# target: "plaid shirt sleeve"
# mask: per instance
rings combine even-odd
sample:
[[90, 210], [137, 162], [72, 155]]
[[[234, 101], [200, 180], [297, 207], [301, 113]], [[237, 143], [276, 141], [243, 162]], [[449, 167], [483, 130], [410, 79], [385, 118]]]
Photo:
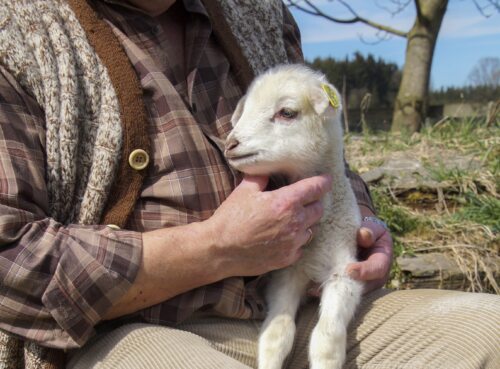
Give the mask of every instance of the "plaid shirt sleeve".
[[82, 345], [93, 333], [93, 329], [107, 310], [128, 288], [136, 276], [141, 255], [142, 241], [140, 233], [129, 231], [117, 231], [105, 226], [64, 225], [49, 217], [48, 195], [46, 191], [44, 149], [45, 138], [43, 113], [34, 100], [0, 67], [0, 281], [0, 328], [48, 346], [59, 348], [70, 348]]
[[[290, 62], [293, 63], [304, 63], [304, 57], [302, 53], [300, 31], [293, 17], [285, 5], [283, 5], [284, 24], [284, 28], [283, 32], [287, 54]], [[376, 213], [368, 187], [358, 174], [351, 171], [346, 161], [345, 163], [346, 173], [351, 183], [355, 195], [357, 199], [358, 205], [367, 207], [374, 213]]]

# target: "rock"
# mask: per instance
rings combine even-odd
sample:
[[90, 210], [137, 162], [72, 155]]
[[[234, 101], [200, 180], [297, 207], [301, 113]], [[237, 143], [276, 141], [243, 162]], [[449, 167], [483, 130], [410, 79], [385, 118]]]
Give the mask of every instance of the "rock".
[[[370, 183], [379, 182], [381, 185], [389, 187], [397, 194], [411, 190], [426, 189], [436, 192], [446, 188], [449, 184], [445, 182], [439, 182], [434, 179], [430, 170], [419, 160], [411, 156], [407, 153], [392, 153], [391, 156], [387, 157], [382, 165], [371, 170], [361, 174], [361, 176], [365, 182]], [[432, 166], [444, 167], [446, 171], [480, 169], [481, 163], [470, 156], [440, 156], [438, 162]]]
[[366, 183], [370, 183], [375, 182], [383, 178], [383, 177], [385, 173], [384, 169], [382, 167], [378, 167], [362, 174], [361, 175], [362, 178]]
[[[396, 261], [401, 272], [402, 280], [397, 281], [398, 288], [406, 289], [421, 288], [432, 288], [462, 290], [469, 290], [470, 283], [454, 259], [450, 256], [440, 253], [427, 253], [425, 254], [419, 254], [415, 256], [406, 256], [398, 257]], [[496, 260], [490, 260], [488, 264], [497, 282], [500, 280], [499, 261], [497, 256]], [[481, 277], [484, 277], [485, 271], [481, 270], [479, 273]]]

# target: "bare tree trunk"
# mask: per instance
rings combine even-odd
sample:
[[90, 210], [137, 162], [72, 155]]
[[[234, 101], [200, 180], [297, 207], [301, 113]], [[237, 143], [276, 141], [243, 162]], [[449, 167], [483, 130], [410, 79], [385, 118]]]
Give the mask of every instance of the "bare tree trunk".
[[407, 36], [407, 43], [405, 63], [402, 74], [402, 78], [395, 104], [392, 125], [392, 131], [412, 133], [419, 130], [426, 115], [428, 104], [428, 91], [433, 55], [437, 38], [447, 6], [449, 0], [415, 0], [415, 5], [417, 9], [416, 21]]

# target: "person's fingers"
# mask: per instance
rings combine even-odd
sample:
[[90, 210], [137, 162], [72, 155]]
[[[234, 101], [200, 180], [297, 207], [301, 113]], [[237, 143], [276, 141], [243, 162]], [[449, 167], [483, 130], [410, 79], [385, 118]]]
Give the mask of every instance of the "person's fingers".
[[390, 255], [382, 252], [378, 252], [370, 255], [368, 259], [363, 261], [349, 264], [346, 268], [346, 273], [352, 278], [358, 280], [364, 281], [368, 281], [380, 279], [384, 279], [389, 271], [391, 262]]
[[310, 177], [299, 181], [292, 184], [288, 186], [283, 187], [277, 190], [277, 192], [288, 191], [291, 196], [302, 205], [306, 205], [312, 203], [321, 199], [327, 192], [331, 190], [332, 183], [332, 179], [330, 175], [320, 175], [318, 176]]
[[364, 247], [371, 247], [383, 234], [388, 231], [380, 224], [370, 221], [365, 221], [359, 229], [357, 235], [357, 242], [359, 246]]
[[380, 224], [374, 222], [366, 221], [359, 230], [357, 240], [359, 246], [363, 247], [362, 252], [359, 254], [367, 258], [359, 262], [348, 265], [346, 271], [352, 278], [365, 281], [381, 279], [385, 281], [389, 272], [392, 261], [392, 239], [389, 232]]
[[316, 223], [318, 223], [321, 218], [323, 214], [324, 209], [322, 204], [319, 200], [315, 202], [311, 203], [308, 205], [304, 206], [304, 226], [307, 228], [313, 227]]
[[365, 227], [360, 227], [357, 233], [357, 242], [358, 246], [365, 247], [371, 247], [375, 241], [375, 238], [373, 233], [369, 228]]
[[291, 259], [288, 265], [291, 265], [299, 261], [299, 259], [301, 259], [303, 255], [303, 250], [300, 248], [299, 247], [296, 251], [291, 254]]
[[367, 281], [365, 282], [363, 288], [363, 294], [366, 294], [372, 291], [374, 291], [381, 288], [385, 285], [386, 281], [385, 279], [377, 279], [379, 280], [375, 280]]
[[390, 232], [383, 227], [384, 226], [377, 224], [373, 224], [375, 225], [370, 225], [372, 231], [375, 230], [374, 233], [376, 237], [371, 247], [368, 247], [363, 250], [368, 255], [376, 254], [380, 253], [386, 255], [392, 263], [393, 247], [393, 241]]
[[269, 177], [265, 176], [259, 176], [245, 175], [242, 180], [240, 184], [238, 185], [236, 189], [241, 190], [248, 190], [256, 192], [265, 190], [266, 187], [269, 181]]
[[307, 245], [311, 242], [314, 237], [314, 233], [312, 228], [306, 228], [301, 232], [299, 233], [297, 243], [299, 247], [307, 247]]
[[[364, 292], [366, 293], [379, 288], [385, 285], [389, 274], [392, 261], [392, 239], [390, 234], [383, 225], [369, 221], [364, 221], [358, 232], [357, 237], [358, 244], [363, 248], [361, 253], [366, 259], [361, 261], [349, 264], [345, 269], [345, 273], [354, 279], [364, 282]], [[321, 293], [313, 288], [308, 291], [308, 295], [316, 296]]]

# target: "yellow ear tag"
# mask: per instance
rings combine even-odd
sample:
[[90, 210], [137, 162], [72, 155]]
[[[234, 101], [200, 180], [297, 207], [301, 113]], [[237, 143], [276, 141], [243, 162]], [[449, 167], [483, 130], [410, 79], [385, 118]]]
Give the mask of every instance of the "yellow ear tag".
[[340, 107], [339, 99], [336, 93], [335, 92], [329, 85], [325, 84], [321, 84], [321, 85], [323, 89], [326, 93], [330, 102], [331, 106], [336, 109]]

